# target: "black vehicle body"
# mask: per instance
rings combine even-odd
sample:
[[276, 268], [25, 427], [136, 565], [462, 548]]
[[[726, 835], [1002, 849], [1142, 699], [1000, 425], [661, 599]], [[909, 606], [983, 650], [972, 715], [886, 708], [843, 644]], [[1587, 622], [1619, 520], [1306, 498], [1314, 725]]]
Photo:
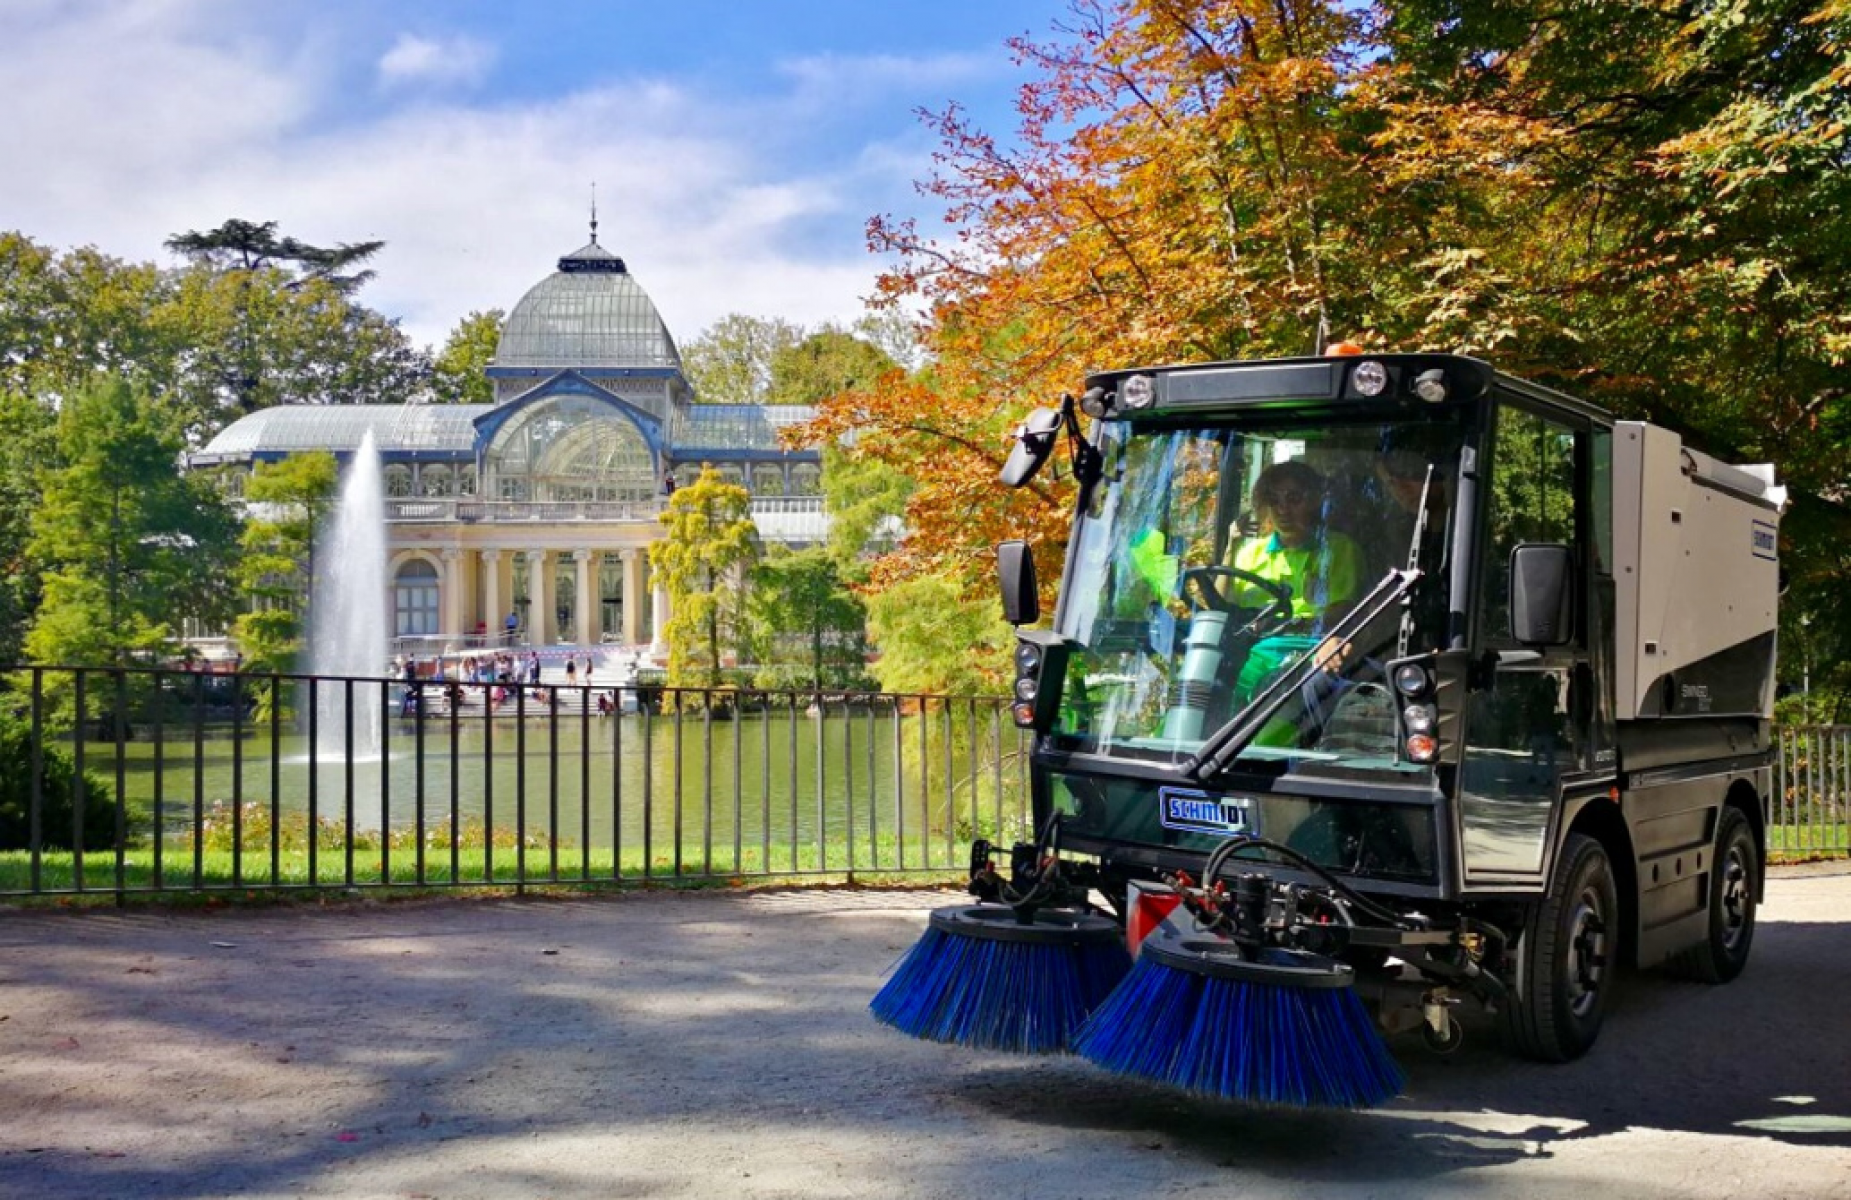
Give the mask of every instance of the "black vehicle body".
[[[1589, 1032], [1517, 1039], [1540, 1058], [1573, 1057], [1591, 1043], [1609, 965], [1696, 961], [1695, 973], [1720, 980], [1740, 972], [1761, 886], [1772, 763], [1772, 531], [1783, 501], [1768, 468], [1729, 468], [1677, 445], [1675, 437], [1457, 355], [1363, 355], [1104, 372], [1087, 378], [1085, 439], [1068, 404], [1081, 492], [1052, 629], [1020, 632], [1017, 722], [1035, 729], [1032, 778], [1036, 828], [1055, 830], [1060, 851], [1093, 857], [1101, 891], [1201, 872], [1210, 853], [1232, 837], [1256, 836], [1289, 847], [1316, 871], [1279, 859], [1241, 864], [1287, 884], [1331, 879], [1410, 921], [1354, 938], [1357, 959], [1453, 931], [1487, 979], [1469, 990], [1495, 1005], [1593, 1008]], [[1324, 607], [1267, 598], [1260, 582], [1293, 548], [1251, 527], [1262, 488], [1285, 494], [1286, 461], [1322, 489], [1321, 565], [1302, 566], [1307, 587], [1340, 577], [1352, 600]], [[1049, 456], [1059, 422], [1028, 425], [1018, 459]], [[1412, 511], [1393, 508], [1413, 494], [1408, 455], [1425, 458]], [[1736, 592], [1691, 585], [1734, 574]], [[1194, 494], [1204, 515], [1190, 517], [1177, 497]]]

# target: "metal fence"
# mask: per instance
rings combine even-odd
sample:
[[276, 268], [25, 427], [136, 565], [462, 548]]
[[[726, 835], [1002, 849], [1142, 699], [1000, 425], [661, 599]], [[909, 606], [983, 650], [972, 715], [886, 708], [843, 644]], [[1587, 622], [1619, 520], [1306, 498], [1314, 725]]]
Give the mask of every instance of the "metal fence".
[[1851, 726], [1784, 726], [1779, 732], [1776, 785], [1768, 806], [1769, 850], [1778, 857], [1801, 858], [1851, 855]]
[[1026, 746], [1002, 699], [895, 694], [643, 688], [608, 684], [551, 686], [120, 669], [19, 668], [0, 672], [10, 724], [0, 787], [0, 895], [119, 894], [297, 889], [626, 884], [751, 878], [961, 874], [971, 838], [1019, 839], [1029, 827]]
[[[753, 878], [960, 874], [973, 837], [1007, 843], [1030, 834], [1027, 743], [1001, 699], [894, 694], [682, 689], [605, 685], [546, 686], [128, 669], [15, 668], [0, 671], [0, 896], [360, 888], [629, 884]], [[1851, 726], [1781, 729], [1774, 795], [1769, 798], [1769, 851], [1779, 858], [1851, 854]]]

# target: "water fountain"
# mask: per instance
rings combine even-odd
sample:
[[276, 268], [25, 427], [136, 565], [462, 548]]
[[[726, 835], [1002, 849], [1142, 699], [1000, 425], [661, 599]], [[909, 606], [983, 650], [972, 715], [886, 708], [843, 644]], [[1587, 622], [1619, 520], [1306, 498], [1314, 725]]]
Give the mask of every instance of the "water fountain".
[[[368, 682], [353, 684], [353, 753], [355, 761], [377, 761], [381, 754], [381, 689], [375, 680], [388, 670], [387, 624], [383, 608], [387, 595], [383, 481], [381, 465], [373, 435], [369, 430], [350, 460], [336, 506], [322, 531], [315, 555], [316, 573], [309, 615], [308, 670], [321, 677], [364, 677]], [[324, 762], [340, 762], [347, 751], [345, 686], [336, 679], [323, 679], [317, 696], [317, 757]]]

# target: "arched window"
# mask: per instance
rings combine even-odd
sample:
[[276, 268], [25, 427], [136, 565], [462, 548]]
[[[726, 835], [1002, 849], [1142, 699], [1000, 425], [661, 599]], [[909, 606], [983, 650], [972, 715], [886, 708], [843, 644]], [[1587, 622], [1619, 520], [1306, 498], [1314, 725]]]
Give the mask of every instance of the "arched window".
[[483, 459], [488, 489], [501, 499], [540, 501], [647, 501], [655, 496], [659, 485], [649, 445], [640, 428], [626, 415], [604, 402], [588, 396], [566, 395], [544, 398], [519, 410], [497, 432]]
[[801, 496], [816, 495], [820, 493], [820, 468], [814, 464], [802, 463], [791, 467], [791, 494]]
[[782, 496], [784, 492], [783, 473], [777, 465], [761, 464], [753, 467], [751, 491], [756, 495], [770, 497]]
[[413, 479], [411, 469], [403, 464], [393, 464], [385, 467], [383, 473], [386, 493], [387, 497], [407, 497], [411, 495]]
[[475, 464], [471, 463], [459, 466], [456, 472], [457, 494], [461, 496], [474, 496], [477, 492], [477, 476]]
[[722, 463], [715, 468], [720, 479], [725, 483], [737, 486], [744, 487], [744, 475], [739, 465], [728, 463]]
[[435, 566], [421, 559], [414, 559], [401, 566], [394, 579], [395, 636], [425, 636], [438, 634], [439, 591], [438, 572]]
[[421, 494], [427, 497], [444, 497], [452, 494], [454, 476], [450, 468], [441, 464], [427, 464], [422, 467], [419, 473], [419, 481]]

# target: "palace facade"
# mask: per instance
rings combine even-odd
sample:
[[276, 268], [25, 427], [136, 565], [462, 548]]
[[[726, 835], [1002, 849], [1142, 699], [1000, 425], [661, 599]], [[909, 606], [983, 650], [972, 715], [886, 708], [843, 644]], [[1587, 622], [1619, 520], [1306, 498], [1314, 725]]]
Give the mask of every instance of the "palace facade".
[[812, 416], [807, 406], [697, 405], [673, 338], [651, 300], [618, 256], [598, 245], [594, 221], [590, 243], [558, 260], [557, 270], [525, 293], [505, 322], [489, 374], [493, 404], [283, 405], [253, 413], [228, 426], [189, 462], [225, 474], [235, 495], [254, 465], [309, 451], [331, 451], [344, 465], [371, 432], [383, 464], [390, 594], [380, 601], [399, 651], [424, 655], [488, 644], [657, 644], [668, 617], [666, 592], [652, 580], [647, 550], [663, 533], [658, 519], [670, 479], [685, 485], [707, 464], [751, 492], [754, 519], [764, 540], [800, 543], [820, 540], [826, 532], [817, 452], [781, 448], [778, 431]]

